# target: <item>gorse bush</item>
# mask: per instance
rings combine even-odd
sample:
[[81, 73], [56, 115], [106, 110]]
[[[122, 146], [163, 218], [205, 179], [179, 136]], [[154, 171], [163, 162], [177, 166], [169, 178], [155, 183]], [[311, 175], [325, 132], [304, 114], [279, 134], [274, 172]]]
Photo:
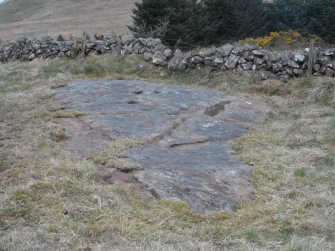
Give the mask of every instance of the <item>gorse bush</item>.
[[320, 37], [316, 35], [312, 35], [307, 37], [303, 36], [302, 34], [298, 32], [293, 30], [292, 30], [287, 31], [271, 32], [270, 33], [264, 36], [252, 38], [252, 36], [239, 41], [241, 42], [253, 44], [263, 47], [270, 47], [286, 45], [293, 45], [303, 43], [308, 43], [309, 39], [309, 38], [313, 38], [317, 41], [321, 41]]
[[[160, 37], [166, 44], [173, 44], [180, 39], [186, 44], [199, 45], [207, 45], [218, 44], [227, 41], [234, 41], [244, 39], [250, 37], [264, 37], [262, 42], [263, 46], [268, 45], [277, 40], [282, 36], [287, 36], [286, 42], [289, 44], [300, 38], [299, 36], [295, 37], [291, 30], [297, 31], [301, 36], [308, 37], [309, 35], [314, 34], [329, 42], [335, 42], [335, 0], [275, 0], [270, 3], [259, 0], [154, 0], [142, 0], [142, 2], [136, 3], [133, 12], [133, 24], [129, 27], [136, 37], [146, 37], [151, 36]], [[264, 36], [271, 32], [275, 32], [268, 36]], [[280, 31], [283, 33], [275, 33]]]

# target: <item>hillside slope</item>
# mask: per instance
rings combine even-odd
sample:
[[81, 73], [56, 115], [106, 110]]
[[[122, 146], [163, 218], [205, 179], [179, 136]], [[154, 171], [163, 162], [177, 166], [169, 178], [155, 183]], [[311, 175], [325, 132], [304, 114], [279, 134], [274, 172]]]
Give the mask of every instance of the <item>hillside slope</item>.
[[113, 31], [117, 34], [122, 34], [128, 32], [127, 27], [131, 22], [131, 11], [136, 0], [59, 0], [55, 1], [49, 0], [9, 0], [0, 6], [0, 38], [3, 40], [12, 40], [23, 35], [31, 37], [34, 36], [41, 37], [39, 36], [51, 35], [55, 36], [59, 34], [70, 35], [80, 35], [84, 30], [92, 34], [96, 33], [103, 34], [109, 34]]

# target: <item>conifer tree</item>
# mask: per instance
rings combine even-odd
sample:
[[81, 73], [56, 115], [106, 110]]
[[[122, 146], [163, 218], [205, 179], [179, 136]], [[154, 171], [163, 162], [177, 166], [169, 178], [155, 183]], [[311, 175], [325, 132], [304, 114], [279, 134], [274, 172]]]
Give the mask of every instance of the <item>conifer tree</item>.
[[306, 26], [308, 22], [306, 5], [304, 0], [274, 0], [272, 4], [270, 4], [270, 8], [268, 10], [268, 17], [270, 22], [269, 25], [269, 31], [286, 31], [290, 29], [296, 30], [304, 34], [308, 33]]
[[133, 22], [132, 26], [127, 27], [133, 32], [135, 36], [140, 37], [144, 37], [156, 34], [150, 34], [150, 31], [154, 33], [156, 29], [162, 28], [158, 26], [163, 23], [168, 16], [169, 0], [144, 0], [141, 2], [135, 2], [135, 8], [132, 10], [133, 14], [132, 18]]
[[[204, 40], [204, 36], [202, 32], [203, 25], [202, 20], [202, 9], [196, 0], [144, 0], [140, 3], [136, 3], [135, 8], [133, 11], [133, 25], [128, 28], [138, 37], [155, 36], [162, 38], [167, 43], [172, 44], [181, 39], [186, 44], [197, 44]], [[160, 32], [163, 28], [164, 32]]]
[[306, 16], [309, 17], [307, 28], [309, 33], [312, 34], [318, 35], [328, 42], [335, 43], [335, 0], [308, 0], [306, 3]]
[[254, 37], [263, 35], [271, 31], [286, 31], [290, 29], [296, 30], [305, 35], [315, 34], [320, 36], [327, 41], [335, 42], [335, 0], [275, 0], [268, 4], [262, 0], [142, 0], [142, 2], [136, 3], [133, 12], [133, 25], [128, 28], [138, 37], [146, 37], [151, 36], [161, 38], [166, 44], [173, 44], [180, 39], [186, 45], [205, 45], [220, 44], [227, 41], [234, 41], [248, 37]]
[[206, 0], [204, 4], [207, 10], [208, 23], [212, 25], [208, 28], [211, 30], [211, 37], [217, 42], [224, 40], [236, 40], [250, 36], [254, 36], [264, 34], [267, 30], [268, 23], [267, 14], [264, 7], [263, 0], [247, 0], [249, 1], [241, 0]]

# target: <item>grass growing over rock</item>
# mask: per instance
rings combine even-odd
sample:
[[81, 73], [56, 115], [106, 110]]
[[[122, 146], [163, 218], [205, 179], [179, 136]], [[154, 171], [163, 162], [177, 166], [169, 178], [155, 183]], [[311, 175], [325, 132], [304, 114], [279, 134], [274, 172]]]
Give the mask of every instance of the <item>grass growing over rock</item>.
[[[216, 75], [209, 79], [200, 72], [178, 72], [171, 75], [164, 69], [154, 67], [135, 56], [127, 58], [105, 57], [91, 57], [81, 62], [61, 60], [5, 64], [0, 71], [0, 250], [224, 250], [333, 250], [335, 246], [335, 233], [333, 225], [335, 221], [335, 188], [334, 184], [335, 170], [335, 114], [328, 97], [316, 100], [312, 98], [316, 86], [322, 86], [334, 79], [317, 78], [313, 80], [300, 79], [284, 84], [273, 80], [261, 83], [257, 77], [250, 77], [238, 72]], [[184, 203], [164, 200], [142, 201], [133, 190], [108, 184], [103, 180], [95, 168], [95, 162], [100, 164], [113, 163], [109, 168], [114, 168], [121, 151], [142, 142], [123, 141], [114, 142], [102, 152], [92, 156], [92, 160], [78, 160], [61, 144], [69, 136], [57, 123], [57, 117], [86, 116], [82, 114], [61, 114], [62, 105], [52, 99], [54, 88], [76, 78], [103, 79], [145, 79], [158, 82], [172, 82], [204, 87], [237, 95], [259, 94], [273, 107], [267, 124], [251, 131], [248, 135], [231, 143], [238, 156], [252, 167], [252, 179], [257, 191], [250, 202], [236, 206], [236, 214], [217, 213], [202, 215], [194, 212]]]
[[133, 170], [138, 168], [134, 163], [128, 162], [130, 161], [122, 157], [122, 152], [131, 148], [144, 144], [144, 142], [137, 140], [125, 139], [121, 138], [119, 139], [114, 140], [111, 142], [101, 152], [97, 153], [90, 157], [91, 160], [96, 164], [103, 165], [108, 168], [115, 168], [121, 171], [125, 172]]

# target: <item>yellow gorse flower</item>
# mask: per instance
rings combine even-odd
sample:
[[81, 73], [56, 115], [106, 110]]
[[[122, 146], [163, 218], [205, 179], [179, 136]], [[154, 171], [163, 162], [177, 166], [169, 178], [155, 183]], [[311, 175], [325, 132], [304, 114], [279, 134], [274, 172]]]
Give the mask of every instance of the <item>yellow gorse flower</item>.
[[[297, 31], [293, 30], [289, 30], [287, 31], [271, 32], [267, 35], [266, 36], [253, 38], [249, 37], [242, 40], [240, 42], [244, 43], [248, 43], [255, 44], [262, 47], [267, 47], [285, 45], [290, 45], [304, 42], [308, 42], [308, 38], [304, 36]], [[320, 37], [316, 35], [312, 35], [311, 37], [315, 39], [317, 41], [321, 41]]]

